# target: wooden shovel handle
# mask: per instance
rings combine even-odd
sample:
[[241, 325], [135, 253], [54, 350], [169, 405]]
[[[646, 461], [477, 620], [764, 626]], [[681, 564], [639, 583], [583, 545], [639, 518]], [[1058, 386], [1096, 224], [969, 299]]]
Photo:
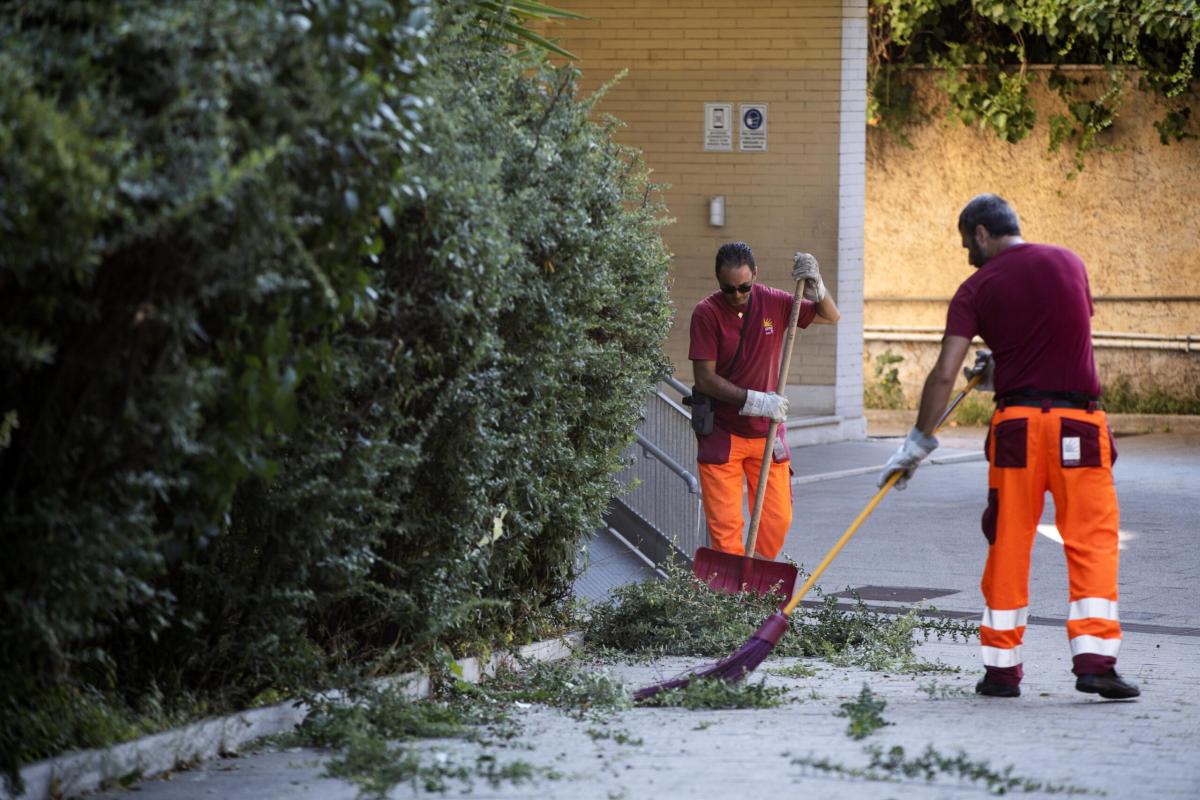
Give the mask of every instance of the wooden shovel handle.
[[[772, 462], [773, 448], [780, 423], [772, 421], [769, 426], [764, 450], [763, 461], [758, 480], [755, 499], [745, 552], [748, 558], [753, 558], [755, 550], [770, 467]], [[803, 280], [796, 282], [791, 312], [787, 329], [780, 371], [774, 392], [782, 395], [785, 388], [795, 341], [798, 318], [802, 300]]]

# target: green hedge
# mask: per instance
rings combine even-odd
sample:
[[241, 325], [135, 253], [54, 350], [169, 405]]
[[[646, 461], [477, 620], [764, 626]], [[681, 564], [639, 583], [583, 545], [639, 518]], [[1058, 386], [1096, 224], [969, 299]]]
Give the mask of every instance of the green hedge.
[[0, 745], [8, 768], [67, 747], [95, 744], [133, 729], [96, 708], [241, 704], [327, 679], [334, 668], [393, 669], [440, 653], [521, 637], [568, 593], [577, 543], [599, 520], [646, 390], [666, 366], [660, 348], [669, 320], [660, 209], [636, 154], [619, 148], [576, 93], [574, 72], [504, 48], [474, 20], [470, 3], [375, 2], [43, 2], [6, 3], [0, 22], [0, 503], [5, 549], [0, 638]]

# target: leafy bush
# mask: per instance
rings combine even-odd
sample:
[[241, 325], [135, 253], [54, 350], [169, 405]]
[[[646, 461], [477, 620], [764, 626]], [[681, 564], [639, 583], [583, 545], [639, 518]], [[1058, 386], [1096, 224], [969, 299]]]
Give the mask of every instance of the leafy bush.
[[895, 354], [889, 349], [875, 357], [873, 367], [875, 383], [864, 386], [864, 404], [867, 408], [882, 409], [900, 409], [905, 407], [905, 399], [897, 365], [905, 360], [903, 356]]
[[296, 690], [352, 656], [379, 670], [524, 636], [568, 593], [577, 538], [598, 523], [645, 394], [665, 364], [660, 348], [669, 320], [660, 209], [637, 155], [618, 146], [575, 93], [575, 73], [505, 49], [473, 20], [469, 3], [283, 2], [182, 4], [36, 1], [5, 5], [0, 24], [0, 496], [6, 549], [0, 642], [0, 743], [6, 768], [86, 741], [48, 717], [48, 697], [98, 695], [116, 711], [149, 693], [221, 707]]
[[691, 681], [685, 686], [661, 691], [642, 703], [647, 706], [662, 707], [679, 707], [692, 710], [767, 708], [782, 706], [790, 690], [785, 687], [767, 687], [764, 682], [730, 682], [725, 680], [700, 678]]
[[[584, 640], [590, 649], [612, 649], [634, 654], [696, 656], [726, 656], [742, 646], [777, 608], [778, 598], [749, 591], [732, 595], [713, 591], [681, 567], [671, 567], [665, 580], [654, 580], [618, 587], [607, 600], [591, 607]], [[858, 599], [850, 609], [838, 607], [838, 598], [826, 595], [818, 606], [800, 605], [789, 618], [789, 631], [772, 650], [773, 656], [818, 656], [829, 659], [836, 658], [875, 669], [922, 666], [913, 660], [914, 635], [970, 638], [978, 630], [972, 625], [929, 617], [918, 617], [915, 612], [898, 616], [872, 612]]]
[[[204, 4], [23, 2], [0, 15], [1, 118], [0, 315], [3, 410], [16, 424], [0, 457], [0, 485], [6, 542], [0, 669], [5, 720], [28, 719], [39, 698], [67, 688], [138, 693], [181, 668], [204, 672], [211, 654], [192, 645], [179, 653], [173, 639], [188, 640], [203, 622], [184, 593], [192, 583], [219, 586], [221, 573], [203, 574], [207, 554], [225, 548], [253, 553], [255, 541], [232, 543], [231, 498], [244, 481], [278, 476], [282, 463], [272, 455], [299, 423], [298, 390], [333, 372], [332, 335], [369, 308], [369, 277], [358, 254], [375, 221], [360, 205], [391, 193], [372, 173], [369, 156], [414, 133], [411, 119], [394, 126], [371, 123], [385, 101], [402, 107], [408, 98], [378, 89], [345, 91], [352, 70], [370, 60], [359, 45], [395, 48], [394, 60], [376, 59], [379, 82], [405, 83], [401, 60], [423, 39], [420, 9], [406, 22], [403, 7], [322, 9], [288, 16], [279, 4]], [[51, 723], [43, 736], [4, 730], [5, 764], [69, 745]], [[240, 617], [274, 617], [260, 628], [288, 633], [291, 619], [251, 606]], [[373, 27], [392, 26], [397, 41], [381, 42]], [[209, 618], [236, 627], [238, 616]]]
[[[1190, 390], [1169, 390], [1155, 384], [1143, 389], [1135, 389], [1129, 377], [1121, 374], [1115, 380], [1105, 381], [1102, 393], [1104, 407], [1109, 413], [1126, 414], [1178, 414], [1193, 415], [1200, 414], [1200, 387], [1195, 387]], [[995, 408], [992, 392], [974, 392], [966, 396], [951, 418], [951, 423], [966, 426], [989, 426]]]
[[[992, 393], [975, 390], [965, 396], [947, 422], [947, 426], [957, 426], [988, 427], [995, 411], [995, 404]], [[962, 389], [958, 387], [956, 392]]]
[[461, 685], [458, 690], [462, 692], [481, 691], [494, 700], [509, 702], [537, 703], [581, 714], [592, 710], [610, 712], [629, 708], [632, 704], [628, 689], [618, 680], [606, 673], [572, 660], [540, 662], [525, 667], [522, 671], [502, 670], [485, 684], [482, 690], [469, 685]]
[[428, 128], [439, 149], [416, 159], [410, 168], [420, 179], [418, 197], [396, 210], [396, 230], [381, 258], [392, 280], [383, 285], [380, 317], [371, 331], [376, 350], [362, 365], [404, 460], [390, 480], [397, 508], [368, 585], [337, 612], [380, 622], [372, 642], [382, 651], [396, 640], [422, 647], [530, 619], [569, 595], [577, 537], [596, 525], [615, 487], [611, 479], [653, 379], [666, 367], [660, 348], [669, 320], [665, 283], [666, 254], [657, 232], [658, 218], [640, 165], [610, 140], [610, 129], [589, 122], [590, 106], [573, 100], [575, 74], [493, 52], [439, 48], [423, 90], [441, 99]]
[[1162, 414], [1200, 414], [1200, 386], [1195, 386], [1189, 391], [1171, 391], [1158, 386], [1152, 386], [1141, 391], [1134, 389], [1128, 376], [1121, 375], [1111, 382], [1107, 382], [1103, 388], [1103, 400], [1105, 408], [1109, 413]]

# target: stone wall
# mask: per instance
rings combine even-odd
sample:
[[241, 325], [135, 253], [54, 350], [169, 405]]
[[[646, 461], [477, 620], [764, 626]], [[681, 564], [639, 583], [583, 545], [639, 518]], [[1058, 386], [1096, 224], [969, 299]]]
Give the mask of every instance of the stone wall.
[[[907, 393], [914, 396], [939, 347], [937, 343], [882, 341], [877, 327], [922, 326], [941, 330], [950, 296], [971, 271], [955, 227], [958, 211], [970, 197], [989, 190], [1005, 197], [1018, 211], [1026, 240], [1059, 244], [1077, 251], [1088, 266], [1095, 303], [1094, 332], [1122, 346], [1097, 345], [1097, 361], [1104, 381], [1126, 375], [1138, 387], [1160, 386], [1187, 393], [1200, 384], [1200, 164], [1200, 141], [1193, 139], [1163, 147], [1152, 124], [1163, 113], [1161, 102], [1130, 87], [1115, 126], [1085, 158], [1085, 169], [1073, 177], [1073, 146], [1050, 154], [1047, 117], [1061, 106], [1057, 96], [1046, 88], [1043, 72], [1034, 96], [1040, 120], [1030, 137], [1016, 146], [936, 112], [932, 122], [910, 132], [911, 149], [875, 128], [868, 134], [865, 265], [867, 341], [864, 360], [865, 381], [873, 381], [873, 356], [887, 348], [906, 356], [904, 375]], [[1194, 335], [1190, 353], [1176, 343], [1131, 339], [1123, 334]], [[933, 72], [922, 75], [923, 97], [931, 104]], [[1071, 77], [1103, 79], [1103, 73], [1079, 68]]]
[[[1200, 359], [1195, 352], [1121, 348], [1096, 347], [1095, 351], [1097, 366], [1103, 385], [1110, 386], [1126, 378], [1135, 390], [1146, 391], [1156, 387], [1167, 390], [1175, 397], [1200, 398]], [[887, 352], [904, 357], [904, 361], [894, 364], [903, 388], [907, 408], [916, 408], [925, 377], [935, 364], [939, 347], [936, 342], [901, 341], [873, 338], [866, 341], [864, 347], [864, 380], [868, 385], [877, 383], [874, 359]], [[974, 350], [969, 353], [968, 361], [974, 361]], [[979, 341], [975, 347], [984, 347]]]

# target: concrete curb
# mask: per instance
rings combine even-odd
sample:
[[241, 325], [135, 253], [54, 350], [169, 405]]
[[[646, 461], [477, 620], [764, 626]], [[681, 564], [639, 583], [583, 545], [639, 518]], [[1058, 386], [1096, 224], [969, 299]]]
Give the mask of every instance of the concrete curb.
[[[792, 486], [803, 485], [879, 472], [883, 470], [885, 463], [849, 469], [826, 473], [794, 477], [790, 480]], [[982, 451], [948, 454], [940, 456], [930, 456], [929, 463], [936, 465], [953, 464], [986, 460]]]
[[[27, 789], [17, 800], [60, 800], [100, 789], [127, 776], [150, 777], [199, 761], [234, 752], [250, 741], [292, 730], [302, 722], [308, 711], [304, 704], [287, 702], [196, 723], [109, 747], [70, 753], [26, 766], [20, 771]], [[583, 641], [580, 633], [570, 633], [558, 639], [544, 640], [522, 647], [513, 653], [498, 654], [485, 661], [473, 657], [457, 660], [464, 682], [477, 683], [484, 677], [494, 675], [502, 665], [510, 665], [516, 660], [553, 661], [567, 657]], [[430, 694], [429, 676], [420, 673], [408, 673], [382, 680], [381, 684], [402, 684], [409, 699], [422, 699]], [[13, 800], [8, 791], [0, 786], [0, 800]]]
[[985, 456], [982, 450], [972, 452], [937, 455], [930, 455], [928, 461], [932, 464], [938, 465], [980, 461], [985, 461]]

